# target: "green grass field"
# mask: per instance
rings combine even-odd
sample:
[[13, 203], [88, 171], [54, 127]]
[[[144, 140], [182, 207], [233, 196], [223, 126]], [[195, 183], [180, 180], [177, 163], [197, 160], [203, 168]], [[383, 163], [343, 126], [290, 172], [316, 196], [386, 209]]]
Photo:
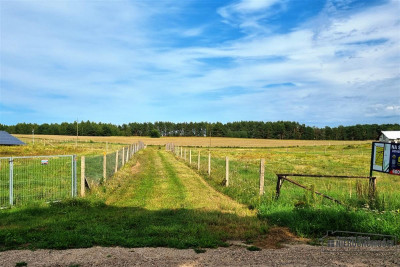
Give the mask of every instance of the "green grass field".
[[[70, 199], [49, 204], [33, 201], [29, 205], [0, 210], [0, 249], [43, 248], [55, 248], [59, 249], [96, 246], [123, 246], [127, 247], [160, 246], [183, 248], [215, 247], [226, 245], [226, 241], [231, 239], [254, 240], [267, 233], [269, 226], [287, 226], [299, 236], [319, 238], [329, 230], [351, 231], [394, 235], [400, 238], [400, 210], [399, 193], [400, 177], [377, 173], [377, 197], [371, 200], [368, 196], [368, 180], [358, 179], [346, 180], [342, 179], [292, 178], [298, 182], [342, 201], [346, 205], [340, 205], [310, 193], [285, 181], [279, 199], [275, 200], [276, 173], [295, 173], [369, 176], [370, 144], [347, 144], [335, 146], [276, 147], [266, 148], [186, 148], [186, 161], [164, 150], [164, 146], [154, 146], [140, 152], [114, 176], [92, 190], [85, 198]], [[265, 195], [259, 196], [259, 165], [261, 157], [265, 159]], [[93, 156], [94, 163], [87, 162], [93, 170], [88, 170], [98, 175], [102, 172], [102, 156]], [[229, 187], [224, 187], [226, 155], [230, 158]], [[208, 156], [211, 152], [211, 176], [207, 175]], [[192, 161], [189, 165], [189, 149], [192, 150]], [[201, 152], [199, 172], [197, 154]], [[83, 151], [81, 155], [93, 155], [93, 149], [91, 153]], [[109, 157], [107, 161], [114, 162], [115, 157]], [[31, 154], [40, 153], [32, 148]], [[99, 144], [91, 143], [96, 146], [104, 146]], [[6, 167], [2, 172], [7, 173]]]
[[[286, 173], [359, 176], [369, 176], [370, 150], [370, 145], [344, 145], [340, 146], [326, 146], [275, 148], [215, 148], [207, 149], [197, 148], [183, 148], [183, 153], [181, 160], [189, 164], [189, 149], [192, 151], [192, 168], [198, 170], [198, 152], [201, 152], [200, 165], [200, 172], [207, 181], [217, 189], [238, 201], [258, 210], [259, 217], [267, 219], [270, 223], [283, 226], [288, 226], [300, 236], [317, 237], [323, 234], [328, 230], [342, 230], [396, 235], [400, 238], [400, 177], [373, 172], [377, 179], [377, 195], [374, 199], [369, 198], [368, 189], [368, 179], [352, 179], [291, 177], [297, 182], [341, 201], [344, 205], [339, 205], [331, 201], [309, 192], [288, 182], [284, 182], [279, 200], [275, 200], [277, 173]], [[265, 193], [261, 198], [259, 194], [259, 166], [261, 157], [265, 159]], [[229, 157], [229, 187], [224, 187], [225, 173], [225, 156]], [[211, 155], [211, 177], [207, 173], [209, 151]], [[184, 158], [184, 153], [186, 149], [186, 162]], [[181, 158], [179, 149], [177, 158]]]
[[258, 219], [256, 213], [215, 190], [203, 181], [201, 177], [182, 163], [176, 161], [170, 153], [154, 148], [149, 148], [140, 152], [111, 179], [102, 186], [98, 187], [85, 199], [74, 199], [50, 204], [10, 209], [0, 211], [0, 250], [28, 248], [53, 248], [58, 249], [99, 246], [122, 246], [126, 247], [161, 246], [180, 248], [192, 248], [225, 246], [227, 240], [235, 239], [249, 240], [267, 232], [267, 223]]

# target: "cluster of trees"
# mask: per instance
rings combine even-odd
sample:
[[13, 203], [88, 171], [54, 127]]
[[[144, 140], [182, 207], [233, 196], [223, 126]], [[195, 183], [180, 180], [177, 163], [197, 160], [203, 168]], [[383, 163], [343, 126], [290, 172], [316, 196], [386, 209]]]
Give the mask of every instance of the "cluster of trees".
[[277, 139], [332, 140], [370, 140], [377, 139], [381, 131], [386, 130], [400, 130], [400, 124], [370, 124], [349, 126], [327, 127], [322, 128], [306, 126], [297, 122], [282, 121], [272, 122], [248, 121], [232, 122], [223, 124], [219, 122], [214, 123], [202, 122], [178, 123], [166, 122], [144, 123], [132, 123], [120, 125], [116, 125], [108, 123], [99, 123], [87, 121], [77, 123], [70, 123], [64, 122], [60, 124], [40, 124], [20, 123], [10, 126], [0, 124], [0, 129], [13, 134], [31, 134], [34, 129], [35, 134], [60, 135], [76, 135], [78, 129], [79, 135], [88, 136], [157, 136], [156, 131], [162, 136], [204, 136], [227, 137], [250, 138]]

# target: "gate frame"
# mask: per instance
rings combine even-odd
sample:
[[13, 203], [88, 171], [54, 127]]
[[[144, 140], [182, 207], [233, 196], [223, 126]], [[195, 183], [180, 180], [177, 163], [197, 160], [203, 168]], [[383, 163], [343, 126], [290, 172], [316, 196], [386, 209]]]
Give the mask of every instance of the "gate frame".
[[71, 194], [72, 198], [76, 197], [77, 195], [77, 156], [75, 155], [47, 155], [43, 156], [28, 156], [6, 157], [0, 157], [0, 159], [8, 159], [9, 163], [9, 205], [12, 206], [14, 205], [14, 160], [17, 159], [24, 159], [45, 158], [66, 158], [71, 157]]
[[285, 180], [295, 185], [304, 189], [312, 192], [321, 196], [342, 205], [344, 204], [340, 201], [317, 191], [314, 191], [309, 188], [290, 179], [286, 177], [288, 176], [299, 177], [303, 177], [326, 178], [347, 178], [353, 179], [351, 178], [365, 179], [369, 179], [369, 191], [372, 197], [374, 197], [376, 192], [376, 177], [356, 176], [350, 176], [328, 175], [320, 175], [300, 174], [275, 174], [278, 176], [276, 188], [276, 194], [275, 199], [277, 200], [280, 196], [280, 192], [282, 185]]

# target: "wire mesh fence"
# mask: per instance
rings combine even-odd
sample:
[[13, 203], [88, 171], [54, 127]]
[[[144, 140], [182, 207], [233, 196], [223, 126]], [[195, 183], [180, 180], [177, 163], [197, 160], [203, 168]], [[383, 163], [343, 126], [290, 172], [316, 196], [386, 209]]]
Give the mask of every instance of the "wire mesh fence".
[[107, 178], [112, 176], [116, 172], [115, 168], [116, 162], [116, 153], [118, 152], [113, 152], [115, 153], [110, 153], [106, 155], [106, 176]]
[[95, 184], [100, 184], [103, 180], [103, 155], [96, 155], [94, 156], [89, 156], [85, 157], [85, 163], [86, 167], [85, 168], [85, 177], [89, 183], [90, 185]]
[[125, 165], [132, 156], [140, 150], [145, 148], [144, 143], [138, 141], [138, 143], [128, 146], [114, 152], [109, 153], [101, 155], [89, 156], [85, 157], [85, 168], [83, 176], [84, 176], [89, 186], [95, 186], [101, 184], [108, 179], [112, 178], [115, 173]]
[[[330, 179], [321, 177], [328, 174], [342, 175], [365, 176], [369, 170], [369, 159], [370, 151], [365, 146], [325, 147], [306, 147], [247, 149], [215, 148], [176, 147], [170, 144], [176, 157], [201, 174], [211, 184], [223, 192], [243, 203], [253, 206], [262, 201], [270, 202], [276, 199], [277, 173], [308, 173], [303, 177], [296, 177], [295, 180], [309, 189], [315, 190], [339, 200], [348, 205], [359, 206], [367, 202], [369, 188], [368, 179]], [[388, 210], [397, 210], [400, 204], [398, 198], [393, 190], [393, 179], [385, 177], [379, 177], [379, 185], [378, 189], [380, 200]], [[308, 196], [308, 191], [289, 183], [285, 183], [284, 190], [279, 201], [290, 203], [302, 203]], [[331, 205], [330, 201], [320, 197], [318, 200], [325, 205]], [[264, 158], [264, 167], [262, 172], [261, 163]], [[187, 155], [191, 154], [191, 161], [189, 156], [185, 157], [185, 150]], [[307, 175], [318, 175], [312, 178]], [[200, 160], [197, 159], [200, 152]]]
[[40, 201], [53, 201], [75, 196], [77, 191], [76, 182], [76, 169], [75, 156], [68, 156], [61, 155], [57, 156], [46, 156], [24, 157], [19, 157], [1, 158], [0, 183], [0, 206], [19, 205]]
[[0, 158], [0, 207], [7, 206], [10, 202], [9, 194], [10, 188], [9, 184], [10, 180], [10, 158]]
[[[77, 191], [83, 189], [79, 186], [85, 187], [85, 183], [78, 183], [78, 177], [84, 177], [88, 185], [97, 185], [110, 178], [137, 152], [146, 146], [140, 141], [139, 143], [125, 147], [123, 149], [104, 155], [96, 155], [79, 158], [74, 155], [41, 156], [21, 157], [6, 157], [0, 158], [0, 207], [4, 207], [16, 205], [24, 205], [39, 201], [45, 201], [49, 202], [77, 196]], [[84, 169], [81, 168], [81, 160], [85, 160]]]

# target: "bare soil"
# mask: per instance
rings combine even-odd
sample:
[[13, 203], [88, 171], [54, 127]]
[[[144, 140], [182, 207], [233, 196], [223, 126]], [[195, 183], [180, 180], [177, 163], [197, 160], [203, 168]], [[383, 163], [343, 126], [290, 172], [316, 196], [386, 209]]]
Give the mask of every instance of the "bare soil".
[[168, 248], [137, 248], [105, 247], [95, 247], [83, 249], [59, 250], [39, 250], [35, 251], [23, 250], [0, 252], [0, 266], [7, 267], [14, 267], [18, 263], [26, 262], [28, 266], [111, 266], [115, 267], [122, 266], [400, 266], [400, 250], [396, 248], [376, 249], [372, 250], [366, 248], [343, 252], [326, 251], [320, 247], [301, 244], [284, 245], [282, 249], [263, 249], [259, 251], [250, 251], [246, 249], [246, 245], [233, 241], [234, 245], [226, 248], [208, 249], [203, 253], [197, 253], [192, 249], [181, 250]]

